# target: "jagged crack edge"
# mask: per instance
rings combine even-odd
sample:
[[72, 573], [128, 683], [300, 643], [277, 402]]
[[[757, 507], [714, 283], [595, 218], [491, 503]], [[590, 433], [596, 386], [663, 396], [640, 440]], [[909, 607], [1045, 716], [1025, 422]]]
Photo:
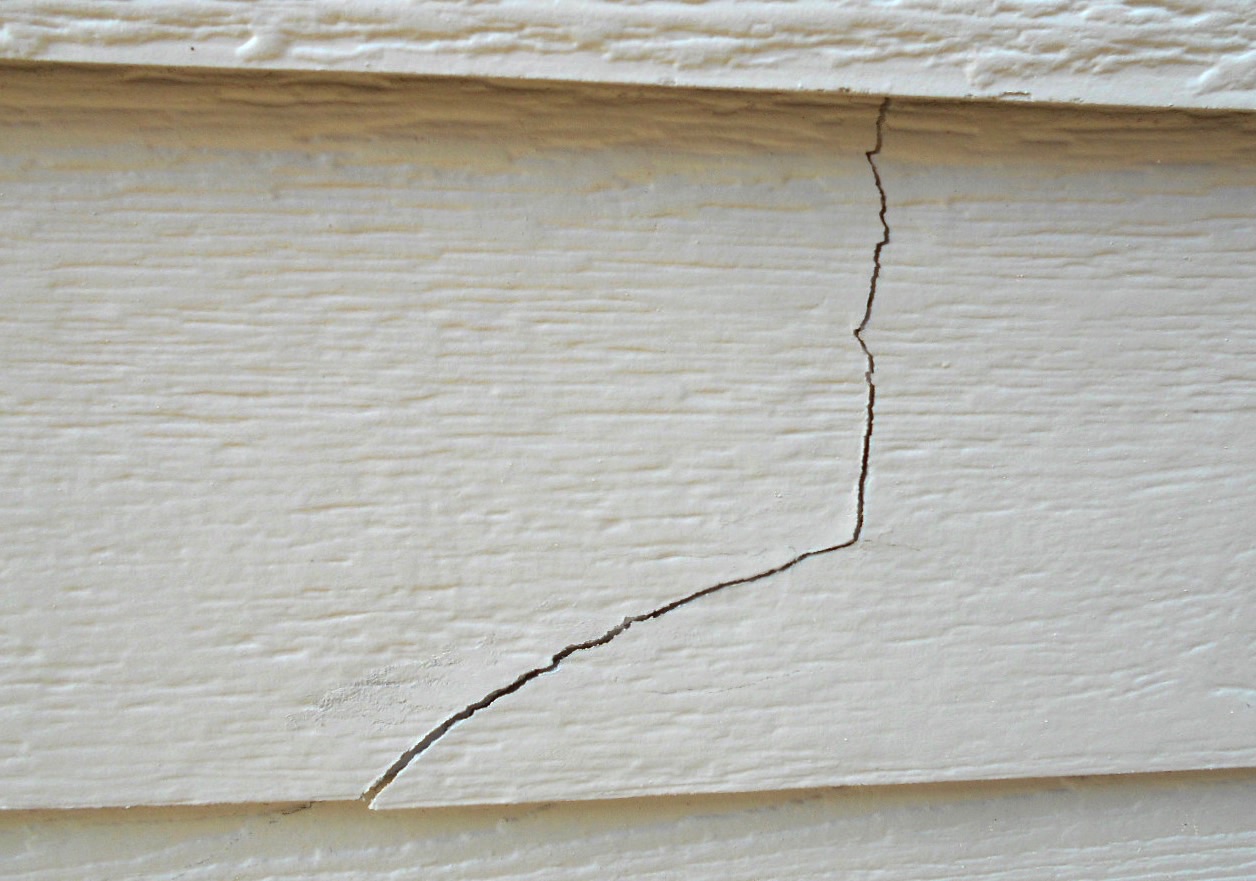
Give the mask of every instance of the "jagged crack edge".
[[882, 253], [892, 238], [887, 218], [888, 204], [887, 194], [875, 159], [883, 147], [885, 125], [891, 102], [888, 97], [881, 102], [875, 126], [875, 144], [865, 155], [873, 176], [879, 199], [879, 219], [882, 229], [882, 237], [874, 246], [873, 261], [864, 313], [853, 334], [865, 357], [865, 380], [867, 388], [867, 401], [860, 470], [856, 495], [856, 521], [850, 544], [857, 542], [862, 535], [865, 518], [865, 504], [875, 412], [876, 387], [874, 379], [875, 359], [866, 342], [864, 334], [871, 320], [882, 269]]
[[875, 147], [865, 152], [879, 196], [879, 218], [882, 228], [882, 237], [874, 246], [872, 271], [863, 315], [853, 334], [866, 360], [865, 376], [867, 399], [860, 468], [856, 492], [856, 522], [851, 537], [838, 544], [805, 552], [776, 567], [753, 575], [722, 582], [694, 592], [644, 613], [628, 617], [596, 638], [569, 645], [553, 655], [547, 664], [530, 669], [508, 684], [491, 692], [446, 719], [398, 757], [363, 793], [362, 799], [369, 805], [420, 755], [457, 725], [504, 697], [517, 691], [531, 681], [555, 670], [572, 655], [608, 644], [637, 624], [658, 618], [678, 608], [725, 589], [756, 582], [779, 574], [810, 558], [849, 548], [860, 540], [864, 525], [864, 513], [875, 405], [874, 358], [863, 336], [871, 319], [881, 271], [881, 254], [891, 238], [887, 218], [887, 197], [875, 158], [882, 150], [885, 122], [891, 100], [887, 98], [881, 102], [876, 122]]

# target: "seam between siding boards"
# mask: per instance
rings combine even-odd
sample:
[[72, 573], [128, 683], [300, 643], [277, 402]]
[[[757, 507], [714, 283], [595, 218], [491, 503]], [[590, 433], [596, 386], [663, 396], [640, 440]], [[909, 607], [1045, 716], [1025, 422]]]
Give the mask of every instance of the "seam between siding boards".
[[805, 552], [774, 568], [752, 575], [719, 583], [691, 593], [644, 613], [627, 617], [598, 637], [582, 642], [569, 645], [552, 655], [549, 663], [528, 670], [506, 685], [492, 691], [447, 718], [399, 756], [362, 794], [361, 799], [369, 805], [420, 755], [441, 739], [451, 730], [502, 698], [519, 690], [535, 678], [554, 671], [570, 656], [608, 644], [636, 624], [658, 618], [678, 608], [725, 589], [761, 581], [792, 568], [805, 560], [851, 547], [860, 540], [864, 528], [865, 504], [875, 407], [875, 358], [865, 342], [864, 334], [871, 320], [882, 267], [881, 259], [884, 248], [890, 243], [891, 234], [887, 219], [887, 194], [875, 159], [882, 150], [886, 120], [892, 99], [883, 98], [875, 122], [875, 144], [865, 153], [879, 197], [879, 219], [883, 237], [874, 245], [872, 266], [864, 312], [853, 333], [865, 358], [865, 379], [867, 394], [860, 469], [856, 489], [856, 518], [851, 537], [837, 544]]

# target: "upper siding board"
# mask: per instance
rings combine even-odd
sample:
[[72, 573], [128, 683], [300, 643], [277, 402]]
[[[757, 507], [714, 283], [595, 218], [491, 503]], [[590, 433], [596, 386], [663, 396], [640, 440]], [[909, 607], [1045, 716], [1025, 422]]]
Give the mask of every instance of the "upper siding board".
[[119, 0], [22, 0], [0, 9], [0, 57], [18, 60], [405, 73], [758, 89], [808, 90], [948, 98], [982, 97], [1051, 102], [1214, 108], [1256, 108], [1256, 22], [1247, 0], [1168, 0], [1156, 3], [1120, 0], [1099, 4], [1074, 0], [987, 2], [912, 0], [891, 3], [728, 0], [700, 3], [624, 3], [607, 0], [374, 2], [370, 0], [156, 0], [140, 4]]

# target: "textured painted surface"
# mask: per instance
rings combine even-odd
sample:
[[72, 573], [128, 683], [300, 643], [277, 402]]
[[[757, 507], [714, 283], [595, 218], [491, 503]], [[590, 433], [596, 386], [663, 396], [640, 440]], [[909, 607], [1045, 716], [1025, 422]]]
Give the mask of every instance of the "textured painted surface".
[[807, 879], [835, 877], [903, 881], [986, 878], [996, 881], [1167, 881], [1173, 879], [1245, 880], [1256, 874], [1256, 784], [1251, 777], [1185, 776], [1167, 780], [1146, 778], [870, 789], [426, 811], [370, 812], [361, 803], [185, 809], [0, 813], [0, 856], [12, 881], [159, 879], [259, 881], [281, 879], [570, 879]]
[[1059, 102], [1241, 108], [1256, 108], [1256, 19], [1247, 0], [1107, 0], [1007, 0], [996, 2], [920, 0], [779, 3], [766, 0], [717, 0], [701, 3], [626, 3], [607, 0], [498, 0], [427, 0], [423, 3], [321, 0], [153, 0], [19, 0], [0, 9], [0, 55], [12, 59], [197, 66], [296, 68], [769, 89], [795, 89], [955, 98], [971, 96]]
[[865, 356], [851, 332], [864, 313], [879, 201], [863, 154], [874, 138], [875, 105], [843, 104], [802, 110], [787, 99], [712, 95], [654, 97], [611, 91], [550, 94], [524, 88], [223, 77], [198, 84], [112, 73], [6, 73], [0, 155], [6, 286], [0, 346], [4, 423], [0, 426], [7, 645], [0, 680], [0, 799], [6, 807], [355, 797], [423, 732], [564, 646], [597, 637], [622, 620], [725, 580], [748, 577], [852, 536], [866, 416]]
[[[1248, 308], [1256, 167], [1250, 118], [894, 103], [876, 155], [878, 103], [765, 95], [287, 75], [11, 69], [0, 102], [6, 293], [1, 331], [5, 663], [0, 666], [0, 792], [9, 808], [353, 798], [450, 719], [459, 718], [380, 795], [378, 807], [1251, 765], [1251, 571], [1256, 328]], [[860, 543], [761, 575], [856, 536], [868, 409], [867, 355], [853, 331], [866, 321], [878, 395]], [[623, 622], [730, 580], [739, 582], [625, 630]], [[557, 653], [617, 630], [618, 637], [552, 665]], [[892, 234], [877, 266], [882, 191]], [[530, 670], [548, 670], [499, 700], [487, 700]]]
[[879, 166], [891, 230], [867, 340], [876, 358], [876, 412], [863, 536], [850, 548], [808, 559], [768, 580], [724, 591], [632, 629], [612, 644], [579, 655], [457, 727], [422, 754], [375, 803], [379, 807], [701, 791], [1249, 765], [1255, 760], [1256, 674], [1252, 666], [1256, 606], [1250, 590], [1256, 546], [1250, 524], [1256, 478], [1256, 315], [1251, 308], [1256, 161], [1251, 119], [895, 104], [888, 115]]

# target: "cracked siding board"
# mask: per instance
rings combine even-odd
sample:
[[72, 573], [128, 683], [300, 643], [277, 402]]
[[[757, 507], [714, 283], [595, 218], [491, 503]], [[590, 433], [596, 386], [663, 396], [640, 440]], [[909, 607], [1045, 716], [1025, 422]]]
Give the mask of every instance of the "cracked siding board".
[[[3, 787], [12, 807], [352, 797], [435, 724], [570, 644], [700, 587], [755, 573], [851, 535], [866, 396], [863, 355], [849, 333], [861, 321], [879, 223], [869, 167], [877, 105], [746, 95], [301, 76], [16, 69], [3, 70], [6, 299], [6, 553]], [[1250, 480], [1251, 323], [1241, 303], [1250, 281], [1251, 123], [1246, 118], [898, 104], [880, 158], [895, 233], [868, 338], [880, 371], [868, 530], [861, 545], [677, 610], [535, 682], [448, 736], [380, 804], [428, 803], [442, 768], [481, 764], [444, 786], [435, 801], [602, 797], [643, 792], [1248, 764], [1251, 608], [1238, 588], [1251, 554], [1241, 530]], [[613, 441], [625, 493], [643, 492], [640, 456], [728, 450], [748, 450], [651, 501], [646, 522], [581, 518], [552, 503], [573, 476], [601, 482], [616, 473], [587, 454]], [[657, 399], [696, 418], [694, 432], [599, 432], [550, 459], [511, 443], [600, 407], [655, 416]], [[533, 388], [534, 373], [580, 389], [599, 381], [664, 382], [634, 360], [644, 352], [662, 358], [662, 375], [724, 382], [564, 397]], [[690, 558], [658, 559], [657, 502], [693, 505], [692, 532], [665, 527], [663, 543], [692, 541]], [[557, 291], [579, 297], [577, 310], [546, 312], [538, 336], [529, 310]], [[448, 463], [491, 429], [502, 442], [459, 472]], [[617, 284], [660, 310], [602, 311]], [[549, 544], [503, 556], [494, 528]], [[488, 515], [499, 497], [520, 503], [503, 525]], [[492, 362], [476, 338], [517, 344]], [[834, 750], [837, 725], [857, 734]], [[545, 728], [568, 708], [580, 718]]]
[[1155, 3], [1120, 0], [1098, 4], [1065, 0], [1007, 0], [997, 3], [920, 0], [870, 4], [858, 0], [786, 4], [761, 0], [660, 4], [578, 0], [515, 2], [436, 0], [421, 3], [315, 0], [160, 0], [139, 4], [116, 0], [21, 0], [0, 12], [0, 57], [17, 60], [408, 73], [758, 89], [784, 89], [951, 98], [984, 97], [1034, 101], [1256, 109], [1256, 23], [1247, 0], [1165, 0]]
[[564, 645], [592, 638], [623, 618], [732, 577], [753, 575], [852, 534], [865, 414], [864, 356], [851, 332], [863, 313], [878, 207], [863, 153], [873, 142], [876, 103], [755, 96], [300, 76], [15, 69], [0, 71], [0, 164], [6, 280], [0, 336], [5, 662], [0, 667], [0, 801], [7, 808], [354, 798], [423, 731]]
[[866, 338], [876, 361], [876, 411], [863, 535], [853, 547], [813, 557], [769, 579], [723, 591], [633, 628], [610, 645], [577, 656], [445, 734], [373, 802], [377, 808], [983, 778], [1034, 777], [1253, 765], [1255, 712], [1252, 501], [1256, 496], [1256, 316], [1250, 299], [1256, 271], [1256, 154], [1252, 118], [898, 103], [891, 108], [877, 165], [887, 194], [891, 237]]
[[370, 812], [362, 803], [173, 809], [0, 813], [0, 853], [11, 881], [182, 879], [186, 881], [379, 878], [484, 879], [711, 879], [749, 881], [840, 877], [884, 881], [926, 881], [978, 877], [995, 881], [1157, 881], [1204, 878], [1214, 881], [1247, 881], [1256, 869], [1256, 834], [1252, 822], [1256, 785], [1251, 776], [1188, 775], [1162, 780], [1151, 777], [840, 790], [423, 811]]

